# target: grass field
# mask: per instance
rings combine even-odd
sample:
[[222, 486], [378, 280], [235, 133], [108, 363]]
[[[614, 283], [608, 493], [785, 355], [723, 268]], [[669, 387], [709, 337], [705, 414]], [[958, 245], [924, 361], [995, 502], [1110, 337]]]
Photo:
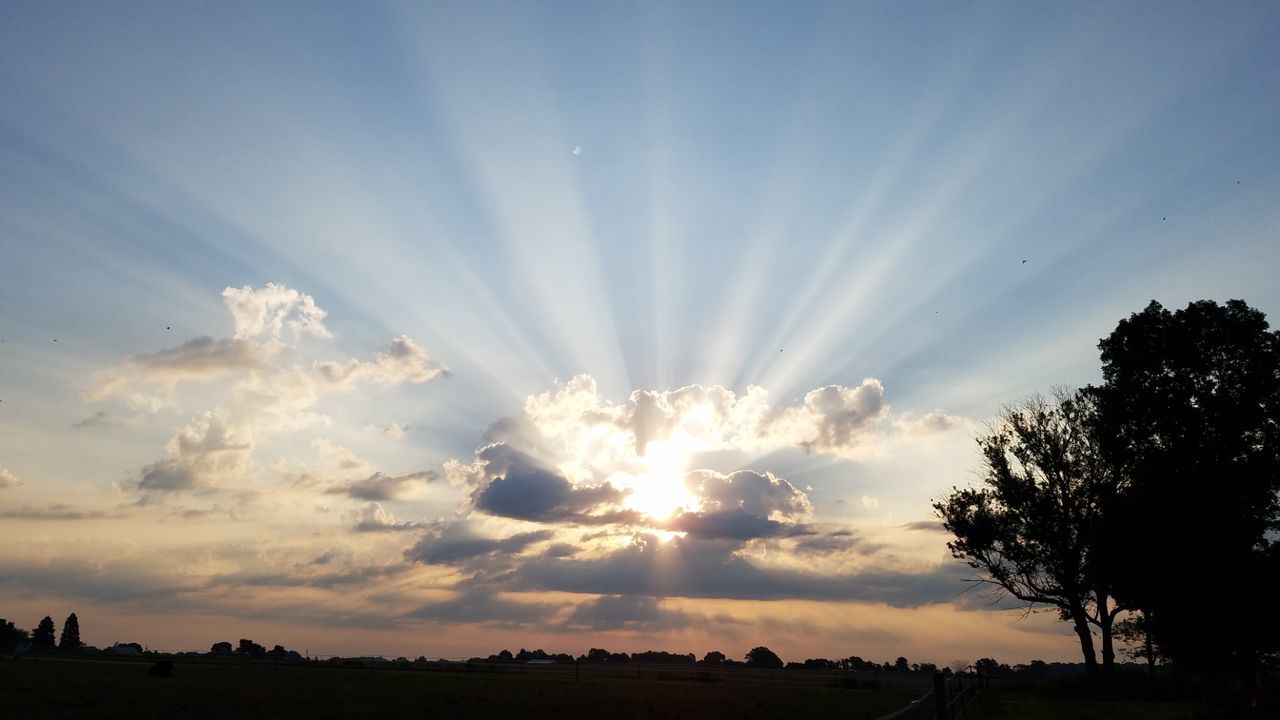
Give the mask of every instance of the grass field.
[[48, 658], [0, 661], [0, 718], [127, 718], [137, 720], [156, 718], [489, 718], [504, 720], [662, 718], [733, 719], [828, 718], [846, 720], [871, 720], [904, 705], [920, 694], [908, 688], [853, 689], [813, 683], [800, 686], [776, 684], [769, 674], [741, 671], [737, 680], [698, 681], [694, 675], [672, 675], [668, 679], [575, 677], [573, 673], [490, 673], [483, 668], [448, 670], [325, 667], [237, 663], [176, 663], [172, 677], [148, 676], [150, 662]]

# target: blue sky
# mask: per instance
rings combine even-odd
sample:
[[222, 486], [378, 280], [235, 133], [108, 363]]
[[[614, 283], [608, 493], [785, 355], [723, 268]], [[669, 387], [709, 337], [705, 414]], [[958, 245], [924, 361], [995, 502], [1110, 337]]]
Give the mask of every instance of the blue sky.
[[[515, 4], [4, 3], [0, 50], [0, 452], [5, 613], [19, 620], [84, 608], [122, 634], [143, 634], [151, 607], [106, 576], [156, 590], [201, 630], [150, 640], [180, 648], [227, 639], [274, 607], [280, 619], [260, 632], [334, 650], [462, 656], [512, 644], [740, 652], [767, 640], [790, 659], [801, 655], [1071, 657], [1064, 627], [965, 604], [940, 535], [907, 527], [929, 517], [929, 499], [973, 477], [972, 436], [1005, 401], [1098, 378], [1097, 340], [1149, 301], [1242, 298], [1269, 314], [1279, 309], [1279, 12], [1272, 4], [1109, 3], [1052, 8], [1023, 4], [519, 3]], [[723, 590], [654, 580], [648, 590], [612, 580], [656, 559], [721, 578]], [[482, 451], [493, 441], [521, 452], [503, 472]], [[333, 617], [368, 617], [364, 634], [332, 632]], [[663, 421], [647, 427], [634, 391], [647, 391]], [[981, 627], [995, 649], [940, 630]], [[837, 615], [889, 628], [876, 635]], [[646, 456], [641, 434], [662, 439]], [[396, 528], [359, 533], [361, 522]]]

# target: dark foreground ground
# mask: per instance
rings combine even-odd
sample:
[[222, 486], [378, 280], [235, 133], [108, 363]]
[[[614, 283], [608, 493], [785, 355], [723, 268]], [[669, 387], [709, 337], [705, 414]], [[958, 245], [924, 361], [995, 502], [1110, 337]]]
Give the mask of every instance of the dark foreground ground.
[[[452, 718], [518, 720], [550, 720], [656, 718], [759, 720], [826, 718], [845, 720], [873, 720], [904, 706], [922, 694], [921, 686], [881, 684], [878, 688], [846, 678], [842, 687], [831, 675], [802, 676], [748, 671], [714, 675], [688, 673], [629, 671], [623, 674], [603, 674], [559, 669], [549, 672], [495, 672], [486, 668], [410, 669], [275, 665], [252, 663], [176, 663], [172, 677], [149, 676], [150, 661], [45, 658], [0, 659], [0, 719], [78, 718], [147, 720], [153, 718], [354, 718]], [[1189, 705], [1166, 703], [1103, 703], [1040, 698], [1035, 692], [996, 690], [983, 705], [984, 718], [1158, 720], [1192, 717]]]

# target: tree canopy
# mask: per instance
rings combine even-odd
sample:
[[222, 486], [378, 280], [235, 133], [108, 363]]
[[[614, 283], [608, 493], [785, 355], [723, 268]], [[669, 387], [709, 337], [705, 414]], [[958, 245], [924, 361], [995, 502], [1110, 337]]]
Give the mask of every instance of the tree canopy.
[[1144, 610], [1149, 629], [1163, 654], [1202, 673], [1228, 670], [1247, 675], [1260, 652], [1280, 647], [1272, 604], [1278, 592], [1273, 531], [1280, 527], [1280, 333], [1271, 331], [1263, 313], [1236, 299], [1223, 305], [1200, 300], [1172, 313], [1156, 302], [1119, 323], [1115, 331], [1100, 342], [1104, 384], [1097, 389], [1106, 423], [1106, 452], [1121, 466], [1129, 484], [1115, 512], [1115, 530], [1129, 540], [1123, 571], [1115, 573], [1118, 593], [1129, 603]]
[[[981, 580], [1032, 606], [1056, 607], [1062, 618], [1073, 624], [1088, 671], [1096, 679], [1110, 672], [1113, 660], [1110, 629], [1117, 612], [1105, 574], [1098, 571], [1111, 549], [1105, 544], [1104, 510], [1118, 489], [1119, 479], [1098, 451], [1096, 404], [1093, 393], [1060, 389], [1051, 397], [1035, 396], [1006, 407], [978, 442], [982, 457], [980, 487], [954, 490], [933, 506], [954, 539], [947, 544], [953, 555], [985, 573]], [[1091, 628], [1098, 627], [1103, 645], [1100, 671]]]
[[59, 639], [58, 646], [58, 650], [75, 650], [80, 648], [83, 644], [81, 640], [78, 619], [74, 611], [66, 619]]

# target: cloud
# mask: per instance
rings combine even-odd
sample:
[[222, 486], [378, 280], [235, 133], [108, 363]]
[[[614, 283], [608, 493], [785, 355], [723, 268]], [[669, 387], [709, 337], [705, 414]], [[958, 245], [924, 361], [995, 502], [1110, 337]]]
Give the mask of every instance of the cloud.
[[578, 628], [589, 628], [596, 631], [609, 631], [626, 630], [650, 632], [678, 628], [688, 625], [691, 619], [689, 615], [681, 611], [663, 609], [658, 598], [650, 596], [605, 595], [578, 605], [565, 622], [567, 626]]
[[952, 430], [968, 428], [973, 426], [972, 421], [960, 416], [950, 415], [941, 410], [936, 409], [917, 419], [908, 416], [898, 419], [896, 424], [903, 433], [910, 435], [923, 435], [947, 432]]
[[119, 422], [112, 420], [110, 414], [104, 411], [97, 411], [89, 416], [73, 424], [72, 427], [78, 429], [92, 427], [96, 427], [115, 426], [120, 424]]
[[816, 533], [797, 538], [792, 545], [792, 552], [801, 555], [827, 555], [845, 552], [857, 548], [864, 554], [872, 553], [880, 549], [881, 545], [869, 544], [849, 531], [837, 531], [823, 534]]
[[469, 624], [482, 624], [506, 627], [515, 627], [533, 624], [544, 624], [560, 611], [561, 605], [552, 603], [520, 602], [505, 599], [481, 590], [473, 590], [459, 595], [449, 600], [426, 604], [411, 613], [411, 617], [439, 622]]
[[437, 473], [429, 471], [422, 471], [413, 473], [391, 476], [378, 471], [364, 479], [343, 484], [326, 490], [327, 494], [344, 494], [354, 499], [372, 501], [385, 501], [397, 499], [410, 491], [414, 485], [432, 483], [437, 477]]
[[126, 517], [124, 513], [95, 510], [78, 510], [69, 505], [59, 503], [43, 507], [36, 507], [24, 506], [19, 508], [0, 510], [0, 517], [10, 519], [60, 521], [98, 519], [118, 519]]
[[563, 475], [530, 455], [503, 443], [496, 443], [478, 450], [474, 464], [464, 465], [455, 460], [446, 464], [446, 473], [452, 482], [472, 488], [471, 501], [474, 509], [492, 515], [530, 521], [555, 523], [566, 522], [593, 524], [636, 521], [638, 514], [621, 510], [618, 505], [626, 495], [623, 491], [607, 482], [591, 486], [577, 486]]
[[891, 570], [868, 570], [851, 574], [828, 574], [799, 569], [759, 565], [735, 552], [736, 542], [676, 538], [668, 542], [641, 536], [632, 544], [600, 557], [579, 559], [537, 557], [526, 559], [515, 572], [502, 576], [501, 583], [506, 590], [571, 592], [589, 594], [731, 599], [777, 600], [793, 599], [882, 602], [899, 608], [949, 602], [967, 588], [961, 581], [970, 570], [962, 563], [946, 563], [918, 572]]
[[555, 536], [551, 530], [543, 530], [521, 533], [505, 538], [489, 538], [478, 535], [466, 521], [444, 524], [424, 534], [421, 539], [404, 553], [405, 560], [427, 564], [450, 565], [485, 556], [514, 555], [522, 552], [531, 545], [549, 540]]
[[802, 408], [784, 408], [770, 424], [785, 437], [791, 438], [794, 443], [808, 451], [841, 454], [850, 450], [857, 444], [859, 434], [887, 415], [889, 407], [885, 401], [883, 385], [877, 380], [870, 377], [854, 388], [837, 385], [830, 385], [810, 391], [805, 395]]
[[391, 513], [383, 508], [382, 504], [375, 502], [370, 502], [359, 511], [353, 530], [357, 532], [395, 532], [417, 530], [423, 527], [422, 523], [401, 522]]
[[407, 382], [417, 384], [424, 383], [447, 375], [448, 371], [443, 365], [430, 358], [426, 351], [405, 335], [393, 339], [388, 349], [377, 354], [373, 361], [364, 362], [353, 359], [344, 364], [332, 361], [316, 362], [316, 368], [322, 378], [332, 385], [348, 389], [360, 383], [371, 383], [389, 385], [399, 384]]
[[685, 532], [694, 538], [736, 540], [794, 535], [809, 532], [798, 524], [812, 514], [812, 506], [806, 494], [787, 481], [768, 472], [738, 471], [727, 475], [704, 469], [688, 473], [685, 477], [685, 484], [698, 500], [699, 510], [681, 512], [663, 525], [666, 529]]
[[245, 429], [231, 424], [223, 412], [205, 412], [195, 418], [172, 438], [166, 446], [167, 457], [143, 468], [136, 486], [142, 492], [170, 492], [182, 490], [205, 489], [233, 484], [244, 478], [249, 467], [254, 444], [252, 436]]
[[311, 296], [275, 283], [268, 283], [264, 288], [256, 289], [248, 285], [238, 288], [227, 287], [222, 294], [224, 302], [234, 319], [234, 337], [238, 340], [267, 337], [279, 339], [286, 327], [296, 335], [309, 334], [322, 338], [333, 337], [323, 323], [327, 313], [318, 307]]
[[919, 531], [946, 532], [945, 527], [939, 522], [935, 520], [923, 520], [905, 523], [901, 526], [903, 529]]
[[179, 382], [207, 380], [234, 370], [245, 370], [263, 366], [275, 349], [242, 339], [215, 339], [206, 335], [157, 352], [129, 357], [119, 367], [94, 374], [93, 386], [85, 392], [86, 399], [95, 401], [114, 396], [123, 397], [132, 401], [134, 405], [153, 407], [163, 404], [165, 399], [146, 394], [161, 391], [168, 395]]
[[861, 498], [861, 504], [863, 508], [877, 508], [879, 505], [879, 499], [871, 496], [863, 495]]
[[15, 476], [12, 472], [1, 466], [0, 467], [0, 488], [5, 488], [21, 486], [25, 484]]

